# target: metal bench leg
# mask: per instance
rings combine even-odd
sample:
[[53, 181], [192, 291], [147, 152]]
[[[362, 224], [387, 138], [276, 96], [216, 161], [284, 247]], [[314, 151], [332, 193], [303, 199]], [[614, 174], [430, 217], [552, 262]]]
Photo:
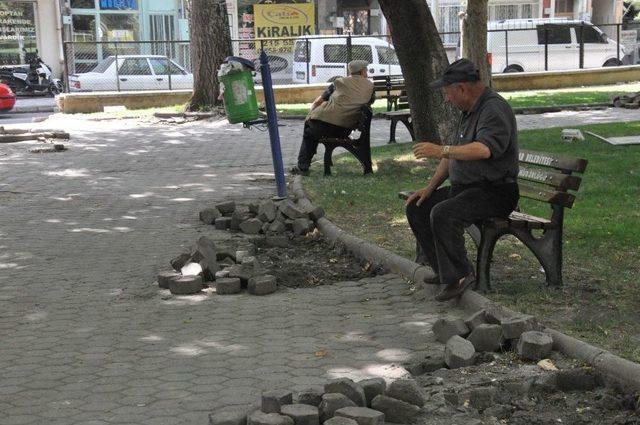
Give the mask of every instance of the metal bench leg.
[[547, 285], [559, 287], [563, 285], [562, 278], [562, 228], [546, 229], [542, 237], [536, 238], [531, 234], [530, 230], [519, 230], [514, 229], [512, 233], [522, 241], [536, 257], [545, 271], [546, 281]]
[[326, 176], [330, 176], [331, 174], [331, 166], [333, 165], [332, 160], [332, 155], [334, 148], [329, 146], [325, 145], [324, 160], [324, 175]]
[[476, 271], [476, 285], [475, 289], [482, 292], [486, 292], [491, 289], [490, 280], [490, 267], [494, 249], [497, 241], [502, 234], [494, 227], [488, 226], [482, 226], [480, 244], [478, 245]]
[[412, 141], [415, 141], [415, 137], [413, 128], [411, 120], [411, 118], [406, 118], [401, 120], [409, 132], [411, 137]]
[[390, 138], [388, 144], [391, 144], [396, 143], [395, 135], [396, 133], [396, 127], [398, 122], [396, 119], [392, 118], [391, 117], [390, 132]]

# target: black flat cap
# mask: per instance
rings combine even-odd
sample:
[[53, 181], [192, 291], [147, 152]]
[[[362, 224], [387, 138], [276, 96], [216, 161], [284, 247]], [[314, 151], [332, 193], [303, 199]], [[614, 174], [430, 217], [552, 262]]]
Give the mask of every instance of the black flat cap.
[[445, 71], [442, 77], [429, 84], [432, 89], [436, 89], [456, 83], [465, 82], [472, 82], [480, 80], [479, 71], [470, 60], [464, 58], [456, 61], [450, 64]]

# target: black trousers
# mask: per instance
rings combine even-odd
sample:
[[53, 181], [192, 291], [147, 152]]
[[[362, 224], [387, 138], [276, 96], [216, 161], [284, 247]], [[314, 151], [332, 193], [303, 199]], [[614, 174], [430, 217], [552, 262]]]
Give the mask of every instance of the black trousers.
[[312, 158], [316, 153], [320, 139], [325, 138], [342, 138], [346, 137], [351, 133], [351, 129], [335, 125], [318, 120], [307, 120], [304, 127], [302, 143], [300, 149], [298, 157], [298, 168], [302, 170], [308, 170], [310, 166]]
[[467, 257], [464, 241], [464, 229], [470, 225], [492, 217], [507, 217], [516, 208], [519, 196], [517, 183], [509, 183], [497, 185], [487, 184], [461, 185], [439, 188], [419, 206], [414, 202], [407, 206], [406, 213], [410, 226], [429, 264], [438, 275], [442, 284], [454, 283], [474, 272], [474, 267]]

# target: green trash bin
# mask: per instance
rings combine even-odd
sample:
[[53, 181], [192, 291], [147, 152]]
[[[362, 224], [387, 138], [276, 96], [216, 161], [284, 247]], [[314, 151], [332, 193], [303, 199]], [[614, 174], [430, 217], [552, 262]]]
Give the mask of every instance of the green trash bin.
[[255, 119], [259, 116], [257, 100], [251, 71], [247, 70], [243, 71], [235, 71], [219, 77], [224, 86], [223, 101], [224, 99], [224, 106], [228, 120], [232, 124], [250, 121]]

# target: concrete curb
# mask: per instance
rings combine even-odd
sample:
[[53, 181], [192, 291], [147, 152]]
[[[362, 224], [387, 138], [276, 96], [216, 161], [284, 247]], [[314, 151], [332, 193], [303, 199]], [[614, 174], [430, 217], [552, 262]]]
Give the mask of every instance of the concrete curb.
[[33, 107], [15, 107], [7, 113], [8, 115], [13, 114], [33, 113], [48, 112], [55, 113], [57, 108], [53, 106], [37, 106]]
[[[554, 341], [554, 348], [570, 357], [584, 361], [593, 367], [605, 377], [608, 384], [624, 390], [640, 391], [640, 364], [635, 363], [617, 356], [606, 350], [599, 348], [550, 328], [545, 328], [544, 331], [552, 336]], [[439, 286], [435, 285], [425, 285], [421, 283], [424, 277], [430, 277], [434, 275], [432, 270], [382, 248], [370, 242], [365, 241], [347, 233], [323, 216], [317, 223], [318, 228], [330, 241], [343, 243], [348, 250], [361, 259], [384, 266], [387, 270], [400, 275], [414, 282], [419, 291], [423, 291], [425, 296], [435, 293]], [[504, 316], [509, 317], [521, 314], [492, 301], [472, 290], [467, 290], [458, 302], [457, 306], [472, 312], [487, 309], [499, 310]], [[312, 204], [305, 194], [301, 176], [296, 176], [293, 183], [293, 191], [299, 202], [304, 208], [310, 208]]]

